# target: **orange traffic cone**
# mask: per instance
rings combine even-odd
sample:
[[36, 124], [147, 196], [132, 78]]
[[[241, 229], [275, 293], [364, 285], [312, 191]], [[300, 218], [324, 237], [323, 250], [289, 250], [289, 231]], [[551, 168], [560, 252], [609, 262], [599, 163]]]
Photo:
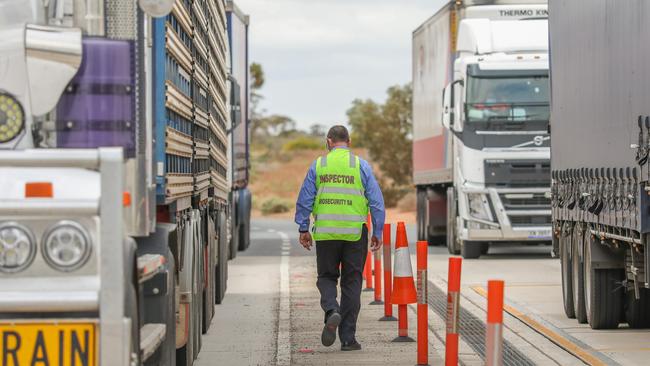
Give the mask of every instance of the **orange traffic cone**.
[[395, 252], [393, 286], [393, 291], [391, 297], [391, 302], [398, 305], [398, 337], [393, 340], [395, 342], [413, 342], [414, 340], [408, 336], [407, 304], [415, 303], [417, 300], [416, 290], [413, 275], [407, 237], [404, 222], [398, 222], [396, 235]]

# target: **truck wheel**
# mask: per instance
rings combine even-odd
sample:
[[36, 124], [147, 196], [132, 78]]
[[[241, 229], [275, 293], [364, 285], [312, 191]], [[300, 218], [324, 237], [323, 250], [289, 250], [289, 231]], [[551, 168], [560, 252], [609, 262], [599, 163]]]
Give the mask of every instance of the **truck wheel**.
[[486, 242], [482, 243], [481, 244], [481, 255], [484, 255], [488, 253], [490, 247], [490, 243]]
[[564, 310], [567, 317], [570, 318], [576, 318], [573, 297], [573, 288], [572, 265], [570, 253], [570, 248], [571, 232], [570, 230], [567, 236], [564, 232], [561, 232], [559, 237], [553, 236], [553, 241], [558, 241], [561, 263], [562, 289]]
[[650, 290], [641, 287], [640, 292], [640, 297], [637, 301], [635, 297], [634, 291], [627, 291], [625, 305], [625, 319], [629, 326], [631, 328], [635, 329], [650, 328]]
[[587, 235], [590, 240], [585, 241], [584, 258], [585, 270], [584, 274], [585, 278], [585, 303], [588, 322], [592, 329], [617, 329], [623, 308], [623, 296], [620, 283], [624, 280], [624, 271], [620, 269], [596, 269], [591, 266], [591, 245], [600, 245], [597, 238]]
[[217, 217], [216, 229], [217, 231], [218, 262], [215, 270], [216, 271], [215, 278], [215, 304], [221, 304], [225, 295], [227, 284], [228, 262], [228, 244], [226, 236], [227, 234], [226, 215], [222, 212], [220, 212]]
[[247, 250], [250, 245], [250, 236], [249, 223], [243, 222], [239, 225], [239, 231], [238, 236], [239, 240], [238, 249], [239, 251], [243, 251]]
[[[457, 206], [454, 189], [452, 186], [447, 189], [447, 234], [446, 241], [448, 252], [452, 255], [456, 255], [460, 254], [459, 242], [456, 236], [456, 224]], [[426, 197], [426, 191], [425, 193], [425, 199]]]
[[427, 226], [426, 218], [427, 202], [427, 196], [426, 189], [421, 188], [417, 188], [416, 200], [417, 240], [422, 241], [427, 240], [428, 233]]
[[231, 228], [231, 239], [229, 245], [229, 254], [228, 258], [232, 260], [232, 259], [236, 258], [238, 250], [239, 242], [239, 226], [233, 226], [237, 224], [236, 223], [236, 222], [233, 217], [230, 228]]
[[571, 236], [572, 244], [572, 253], [571, 257], [572, 281], [572, 299], [574, 306], [574, 311], [575, 317], [581, 325], [582, 324], [587, 323], [587, 317], [585, 305], [585, 294], [584, 290], [585, 286], [584, 273], [584, 260], [580, 258], [582, 257], [580, 252], [581, 244], [584, 240], [584, 233], [581, 228], [575, 227]]
[[481, 242], [467, 241], [463, 241], [461, 244], [461, 254], [464, 259], [475, 259], [481, 257], [482, 244]]

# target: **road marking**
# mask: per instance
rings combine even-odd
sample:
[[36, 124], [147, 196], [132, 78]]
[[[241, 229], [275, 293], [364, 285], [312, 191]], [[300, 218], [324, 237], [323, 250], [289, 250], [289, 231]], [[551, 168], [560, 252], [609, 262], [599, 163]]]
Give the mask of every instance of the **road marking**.
[[[595, 355], [577, 344], [540, 323], [536, 320], [510, 305], [504, 304], [504, 310], [511, 315], [518, 319], [531, 328], [565, 350], [589, 365], [598, 366], [604, 366], [608, 364]], [[471, 289], [483, 297], [487, 299], [487, 292], [483, 286], [473, 286]]]
[[[289, 274], [289, 261], [290, 257], [288, 252], [282, 252], [280, 267], [280, 302], [278, 310], [278, 326], [276, 348], [276, 366], [289, 366], [291, 362], [290, 335], [290, 297]], [[283, 242], [288, 242], [289, 238], [287, 234], [283, 232], [278, 232], [278, 235], [282, 238]]]

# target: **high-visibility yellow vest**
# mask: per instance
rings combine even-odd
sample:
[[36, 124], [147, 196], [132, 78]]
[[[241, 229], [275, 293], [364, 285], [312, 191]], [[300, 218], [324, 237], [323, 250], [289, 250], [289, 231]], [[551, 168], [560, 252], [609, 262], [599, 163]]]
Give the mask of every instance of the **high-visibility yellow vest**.
[[315, 220], [313, 231], [315, 241], [331, 240], [358, 241], [361, 237], [363, 224], [367, 221], [368, 209], [368, 203], [365, 197], [365, 191], [361, 179], [360, 159], [347, 149], [338, 148], [333, 150], [325, 156], [318, 158], [316, 164], [316, 182], [317, 192], [313, 209]]

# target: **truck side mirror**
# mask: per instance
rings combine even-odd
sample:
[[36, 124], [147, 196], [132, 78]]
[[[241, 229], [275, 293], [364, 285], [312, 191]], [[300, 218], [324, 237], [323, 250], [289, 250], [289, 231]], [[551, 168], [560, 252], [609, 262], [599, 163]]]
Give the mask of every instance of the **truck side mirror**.
[[141, 10], [152, 17], [162, 17], [168, 15], [171, 11], [174, 4], [174, 0], [139, 0], [138, 2]]
[[452, 84], [450, 83], [443, 89], [442, 123], [446, 129], [453, 130], [453, 122], [452, 115], [453, 115], [451, 103], [452, 88]]
[[462, 130], [462, 123], [455, 123], [460, 114], [459, 103], [456, 102], [457, 86], [464, 87], [464, 82], [461, 78], [447, 85], [443, 91], [443, 126], [452, 131], [461, 132]]

